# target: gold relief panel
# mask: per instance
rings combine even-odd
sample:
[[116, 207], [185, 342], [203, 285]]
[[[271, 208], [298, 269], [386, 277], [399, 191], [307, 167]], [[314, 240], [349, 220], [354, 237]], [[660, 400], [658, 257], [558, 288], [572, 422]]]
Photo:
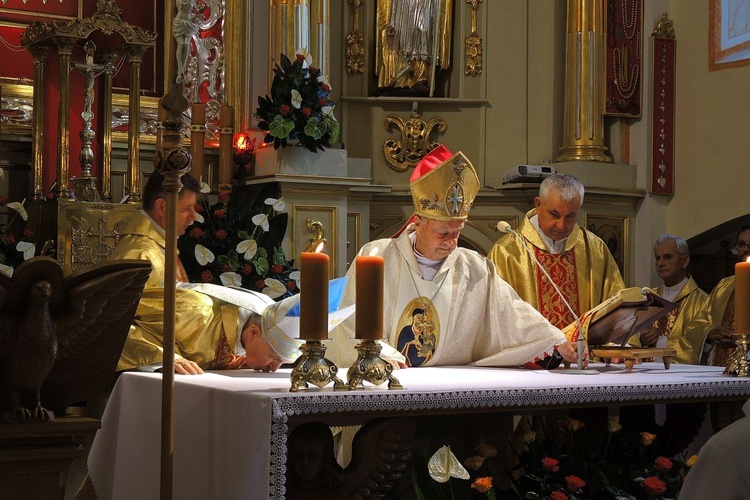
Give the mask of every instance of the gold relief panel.
[[[291, 240], [291, 245], [294, 258], [297, 263], [301, 252], [305, 251], [316, 236], [311, 232], [308, 220], [321, 223], [326, 244], [323, 250], [330, 257], [329, 270], [329, 278], [336, 277], [337, 264], [338, 220], [338, 207], [332, 206], [294, 205], [292, 212], [292, 218], [291, 225], [292, 229]], [[313, 224], [316, 228], [320, 226]]]
[[371, 215], [369, 227], [370, 241], [382, 238], [390, 237], [397, 231], [398, 231], [405, 222], [402, 215]]
[[596, 215], [586, 214], [585, 219], [585, 227], [604, 241], [613, 257], [624, 280], [627, 282], [628, 260], [628, 246], [629, 238], [628, 231], [629, 221], [627, 217], [615, 216]]

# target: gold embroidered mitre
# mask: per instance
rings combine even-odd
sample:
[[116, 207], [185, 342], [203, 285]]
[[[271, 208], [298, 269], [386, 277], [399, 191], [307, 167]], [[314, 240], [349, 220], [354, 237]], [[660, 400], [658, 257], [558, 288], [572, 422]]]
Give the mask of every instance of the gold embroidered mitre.
[[460, 152], [453, 154], [444, 146], [440, 145], [425, 156], [419, 163], [412, 174], [410, 186], [416, 215], [442, 221], [459, 220], [466, 220], [479, 189], [479, 179], [473, 166], [466, 156]]

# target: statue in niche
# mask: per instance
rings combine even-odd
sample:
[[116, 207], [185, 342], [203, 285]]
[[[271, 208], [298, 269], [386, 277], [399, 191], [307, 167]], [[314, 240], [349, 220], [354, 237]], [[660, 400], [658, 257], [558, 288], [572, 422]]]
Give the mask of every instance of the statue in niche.
[[176, 0], [177, 13], [172, 26], [173, 36], [176, 42], [176, 58], [177, 64], [176, 83], [181, 83], [185, 81], [185, 74], [191, 50], [191, 39], [198, 34], [200, 30], [200, 23], [193, 13], [195, 4], [195, 0]]
[[451, 34], [453, 0], [378, 0], [377, 7], [376, 30], [378, 34], [376, 48], [376, 73], [378, 77], [378, 94], [383, 95], [428, 96], [435, 95], [436, 81], [438, 70], [447, 70], [450, 66], [451, 44]]

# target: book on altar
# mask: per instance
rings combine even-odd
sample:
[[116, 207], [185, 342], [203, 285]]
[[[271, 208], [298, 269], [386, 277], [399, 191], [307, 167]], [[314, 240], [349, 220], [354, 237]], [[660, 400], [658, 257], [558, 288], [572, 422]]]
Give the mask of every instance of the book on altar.
[[[584, 336], [588, 345], [599, 346], [611, 343], [625, 345], [632, 336], [661, 318], [676, 308], [676, 304], [666, 300], [648, 288], [633, 287], [623, 289], [597, 306], [581, 315], [580, 322], [584, 331]], [[562, 329], [569, 341], [578, 341], [578, 324], [574, 322]]]

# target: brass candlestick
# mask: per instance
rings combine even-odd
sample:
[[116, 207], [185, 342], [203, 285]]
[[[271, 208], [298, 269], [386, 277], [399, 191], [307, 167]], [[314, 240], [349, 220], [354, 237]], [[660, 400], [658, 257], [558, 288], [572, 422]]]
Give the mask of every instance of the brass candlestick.
[[723, 373], [727, 375], [741, 377], [750, 377], [750, 334], [738, 334], [736, 333], [731, 336], [738, 346], [728, 359], [726, 367]]
[[363, 382], [365, 380], [375, 385], [381, 385], [387, 380], [389, 389], [402, 389], [403, 387], [398, 380], [392, 374], [393, 368], [391, 364], [383, 359], [379, 355], [383, 347], [376, 340], [368, 339], [362, 339], [355, 347], [359, 354], [356, 361], [349, 369], [347, 374], [348, 386], [349, 390], [354, 390], [364, 387]]
[[306, 389], [310, 383], [322, 388], [332, 382], [334, 383], [334, 390], [346, 390], [347, 386], [336, 375], [338, 371], [338, 367], [332, 362], [325, 358], [326, 348], [320, 340], [307, 340], [300, 348], [303, 354], [302, 358], [291, 374], [291, 385], [290, 392], [297, 392], [302, 389]]

